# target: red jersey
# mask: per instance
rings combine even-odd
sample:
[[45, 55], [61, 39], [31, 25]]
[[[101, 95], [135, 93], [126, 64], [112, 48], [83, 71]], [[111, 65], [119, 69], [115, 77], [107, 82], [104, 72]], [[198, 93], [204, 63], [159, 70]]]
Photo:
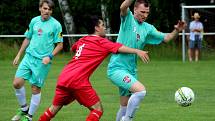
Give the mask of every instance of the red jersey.
[[70, 62], [65, 66], [58, 79], [57, 85], [68, 87], [76, 89], [87, 86], [91, 86], [91, 84], [89, 81], [89, 77], [102, 62], [111, 52], [113, 53], [117, 53], [118, 49], [123, 45], [121, 44], [112, 42], [105, 38], [104, 38], [94, 35], [90, 36], [86, 36], [80, 39], [72, 46], [72, 50], [76, 52], [76, 53]]

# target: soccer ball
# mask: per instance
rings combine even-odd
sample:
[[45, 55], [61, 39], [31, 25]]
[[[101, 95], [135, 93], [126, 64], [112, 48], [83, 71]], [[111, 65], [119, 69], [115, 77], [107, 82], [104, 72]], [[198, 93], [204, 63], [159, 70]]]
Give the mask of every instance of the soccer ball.
[[178, 89], [175, 93], [175, 101], [181, 106], [185, 107], [189, 106], [193, 103], [194, 99], [194, 92], [192, 91], [193, 90], [187, 87], [182, 87]]

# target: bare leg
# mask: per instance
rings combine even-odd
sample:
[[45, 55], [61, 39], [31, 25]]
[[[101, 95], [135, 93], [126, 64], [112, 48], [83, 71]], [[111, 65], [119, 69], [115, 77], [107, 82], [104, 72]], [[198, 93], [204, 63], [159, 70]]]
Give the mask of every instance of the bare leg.
[[192, 61], [193, 53], [193, 49], [189, 48], [188, 51], [188, 55], [190, 63]]
[[90, 113], [86, 119], [86, 121], [99, 121], [103, 113], [103, 108], [101, 102], [100, 101], [98, 102], [94, 105], [90, 107], [87, 108], [90, 110]]
[[199, 49], [195, 49], [195, 61], [197, 62], [199, 59]]
[[125, 116], [121, 119], [124, 121], [131, 121], [135, 114], [135, 113], [144, 97], [146, 93], [144, 85], [142, 84], [138, 81], [136, 82], [131, 86], [130, 91], [133, 93], [129, 99], [128, 102]]

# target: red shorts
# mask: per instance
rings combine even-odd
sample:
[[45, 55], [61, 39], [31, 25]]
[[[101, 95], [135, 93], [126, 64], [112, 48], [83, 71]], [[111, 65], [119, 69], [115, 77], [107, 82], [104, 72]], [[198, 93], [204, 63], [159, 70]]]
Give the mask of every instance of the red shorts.
[[58, 86], [56, 88], [55, 95], [53, 101], [53, 105], [60, 106], [66, 105], [74, 101], [75, 100], [77, 100], [80, 104], [85, 106], [86, 107], [90, 107], [94, 105], [99, 101], [100, 101], [100, 100], [95, 90], [91, 87], [84, 87], [80, 89], [71, 89], [66, 87]]

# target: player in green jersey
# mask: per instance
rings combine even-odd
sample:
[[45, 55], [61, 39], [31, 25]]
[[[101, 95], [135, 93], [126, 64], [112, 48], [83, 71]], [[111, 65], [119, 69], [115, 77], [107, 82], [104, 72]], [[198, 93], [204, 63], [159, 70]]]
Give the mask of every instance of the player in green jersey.
[[[13, 62], [14, 65], [17, 65], [20, 58], [25, 49], [25, 55], [22, 60], [17, 69], [13, 83], [13, 86], [15, 90], [15, 94], [18, 100], [20, 108], [15, 116], [10, 120], [15, 121], [32, 121], [32, 117], [36, 111], [39, 105], [41, 98], [41, 89], [44, 84], [45, 78], [46, 78], [51, 65], [51, 61], [54, 56], [63, 48], [62, 27], [60, 23], [56, 19], [51, 16], [53, 8], [54, 8], [54, 4], [52, 0], [41, 0], [39, 4], [39, 10], [41, 15], [33, 18], [30, 23], [28, 29], [25, 33], [25, 38], [19, 51]], [[31, 86], [32, 92], [31, 100], [28, 106], [26, 101], [26, 97], [24, 85], [26, 80], [28, 80]]]
[[[136, 0], [134, 4], [134, 14], [130, 11], [129, 7], [134, 0], [125, 0], [120, 7], [120, 12], [121, 22], [119, 34], [117, 40], [117, 42], [121, 43], [129, 47], [139, 49], [143, 49], [146, 44], [158, 44], [162, 42], [162, 41], [167, 42], [173, 39], [177, 36], [179, 32], [185, 28], [186, 24], [185, 22], [180, 21], [174, 26], [174, 30], [170, 33], [167, 34], [157, 31], [155, 27], [149, 23], [145, 22], [150, 12], [150, 3], [146, 0]], [[119, 87], [120, 95], [120, 108], [118, 112], [116, 117], [116, 121], [132, 121], [134, 114], [140, 103], [143, 99], [146, 93], [146, 90], [143, 84], [137, 78], [137, 71], [136, 67], [137, 61], [137, 56], [133, 54], [119, 54], [121, 53], [111, 56], [110, 62], [108, 66], [108, 71], [107, 71], [109, 79], [117, 86]]]

